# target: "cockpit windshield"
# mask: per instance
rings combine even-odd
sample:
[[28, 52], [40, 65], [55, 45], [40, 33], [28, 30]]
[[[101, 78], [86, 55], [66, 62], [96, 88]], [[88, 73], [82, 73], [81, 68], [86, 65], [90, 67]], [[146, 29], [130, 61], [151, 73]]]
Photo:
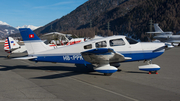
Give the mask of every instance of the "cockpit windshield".
[[139, 42], [131, 38], [127, 37], [126, 38], [130, 45], [131, 44], [135, 44]]

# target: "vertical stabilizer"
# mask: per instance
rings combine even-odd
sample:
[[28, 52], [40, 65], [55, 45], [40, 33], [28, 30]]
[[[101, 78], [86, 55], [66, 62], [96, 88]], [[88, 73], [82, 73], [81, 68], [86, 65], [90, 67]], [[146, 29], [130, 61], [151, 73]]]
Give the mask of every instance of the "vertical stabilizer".
[[29, 28], [20, 28], [19, 30], [24, 42], [26, 48], [29, 55], [31, 55], [44, 51], [49, 49], [49, 47], [45, 45], [45, 44], [33, 31]]
[[163, 33], [162, 29], [159, 27], [157, 23], [155, 24], [154, 25], [155, 32]]
[[10, 50], [16, 49], [20, 48], [20, 45], [11, 37], [6, 38], [8, 39], [8, 42]]

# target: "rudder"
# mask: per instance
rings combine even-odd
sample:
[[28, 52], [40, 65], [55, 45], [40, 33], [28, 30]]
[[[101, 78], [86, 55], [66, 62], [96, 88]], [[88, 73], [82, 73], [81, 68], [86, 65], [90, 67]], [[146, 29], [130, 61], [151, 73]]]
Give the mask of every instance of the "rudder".
[[159, 24], [154, 24], [155, 33], [156, 32], [158, 32], [163, 33], [162, 29], [157, 25]]
[[5, 52], [10, 53], [9, 44], [8, 39], [7, 37], [4, 44], [4, 48]]
[[43, 41], [29, 28], [20, 28], [19, 30], [24, 42], [25, 46], [27, 49], [27, 51], [29, 55], [36, 54], [36, 53], [44, 51], [49, 49], [49, 47], [47, 47]]
[[16, 49], [20, 48], [20, 45], [11, 37], [6, 38], [8, 39], [9, 46], [10, 50]]

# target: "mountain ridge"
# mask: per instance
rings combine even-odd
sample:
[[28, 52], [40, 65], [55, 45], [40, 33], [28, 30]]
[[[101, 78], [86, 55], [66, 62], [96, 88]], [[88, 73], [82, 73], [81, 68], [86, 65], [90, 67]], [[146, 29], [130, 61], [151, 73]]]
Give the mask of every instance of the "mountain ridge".
[[40, 26], [36, 27], [38, 26], [28, 25], [22, 25], [24, 26], [19, 26], [15, 27], [16, 29], [23, 28], [31, 28], [29, 29], [34, 30], [40, 27], [42, 26]]
[[63, 31], [74, 30], [76, 29], [80, 26], [84, 24], [91, 22], [89, 21], [91, 20], [98, 15], [99, 15], [104, 12], [108, 9], [113, 8], [122, 3], [122, 2], [129, 1], [127, 0], [90, 0], [86, 2], [78, 7], [70, 13], [65, 16], [64, 16], [59, 19], [57, 19], [51, 22], [43, 27], [40, 28], [34, 31], [39, 34], [40, 34], [49, 32], [54, 30], [57, 31]]
[[19, 33], [19, 30], [17, 29], [22, 28], [29, 28], [33, 30], [37, 29], [38, 28], [42, 26], [37, 27], [32, 25], [26, 25], [19, 27], [21, 26], [15, 27], [13, 27], [7, 23], [2, 21], [0, 21], [0, 39], [4, 39], [9, 36], [20, 37], [20, 34], [16, 34]]
[[152, 18], [154, 24], [155, 23], [159, 23], [160, 27], [165, 31], [173, 31], [176, 35], [176, 33], [180, 32], [180, 1], [178, 0], [89, 0], [83, 4], [78, 7], [70, 13], [64, 16], [49, 23], [42, 27], [35, 30], [35, 33], [39, 34], [43, 34], [56, 31], [59, 32], [75, 34], [78, 36], [83, 37], [91, 37], [95, 35], [100, 35], [105, 36], [121, 34], [131, 36], [136, 39], [140, 39], [144, 41], [146, 41], [146, 37], [145, 32], [149, 32], [149, 22]]
[[10, 35], [11, 34], [15, 34], [20, 32], [15, 28], [7, 24], [0, 24], [0, 39], [4, 39]]

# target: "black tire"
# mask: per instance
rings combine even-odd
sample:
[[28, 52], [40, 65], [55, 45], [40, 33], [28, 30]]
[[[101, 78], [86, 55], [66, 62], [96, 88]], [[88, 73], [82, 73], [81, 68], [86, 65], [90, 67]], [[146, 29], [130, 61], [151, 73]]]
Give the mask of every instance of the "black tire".
[[10, 58], [10, 55], [7, 55], [7, 58]]
[[111, 73], [104, 73], [104, 76], [111, 76], [113, 74]]

